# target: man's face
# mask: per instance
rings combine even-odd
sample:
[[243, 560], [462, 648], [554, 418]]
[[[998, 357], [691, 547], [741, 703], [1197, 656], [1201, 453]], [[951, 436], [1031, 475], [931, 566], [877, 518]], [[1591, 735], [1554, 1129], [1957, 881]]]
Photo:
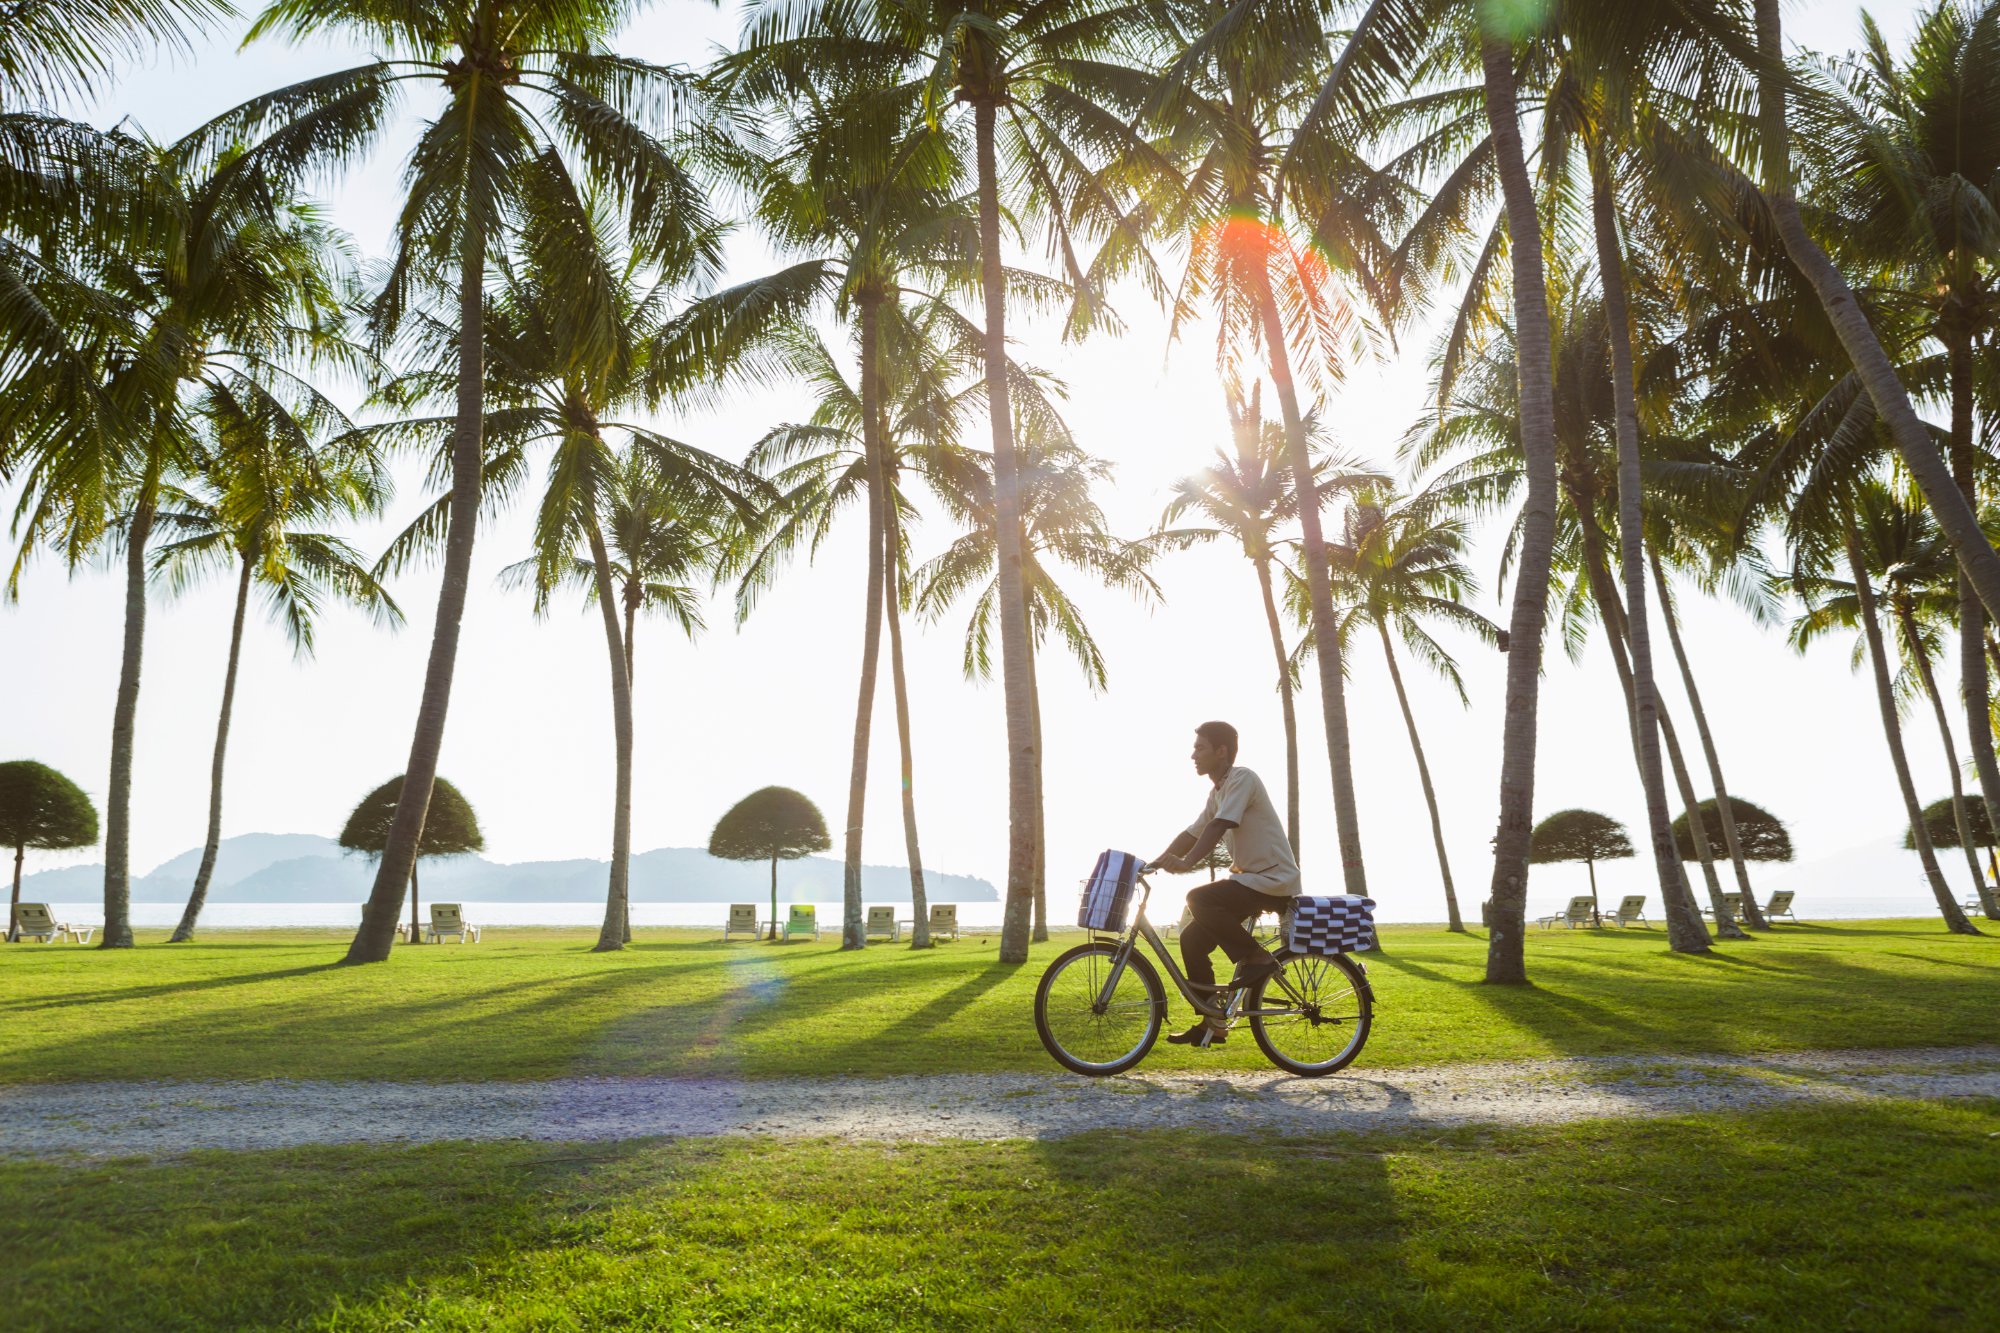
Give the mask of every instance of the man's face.
[[1213, 776], [1225, 768], [1225, 757], [1222, 751], [1211, 743], [1207, 737], [1197, 733], [1194, 739], [1191, 758], [1196, 771], [1201, 776]]

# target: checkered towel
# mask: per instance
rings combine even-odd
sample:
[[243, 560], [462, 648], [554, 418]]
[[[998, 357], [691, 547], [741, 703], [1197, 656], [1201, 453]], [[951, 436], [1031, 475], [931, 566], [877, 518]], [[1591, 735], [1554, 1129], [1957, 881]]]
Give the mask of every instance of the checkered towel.
[[1097, 930], [1122, 931], [1125, 926], [1138, 872], [1144, 863], [1142, 859], [1117, 850], [1105, 850], [1099, 857], [1091, 877], [1086, 881], [1077, 921], [1080, 927]]
[[1331, 955], [1371, 949], [1376, 943], [1373, 919], [1374, 900], [1362, 897], [1342, 895], [1338, 896], [1301, 896], [1292, 900], [1292, 909], [1284, 924], [1284, 940], [1290, 953]]

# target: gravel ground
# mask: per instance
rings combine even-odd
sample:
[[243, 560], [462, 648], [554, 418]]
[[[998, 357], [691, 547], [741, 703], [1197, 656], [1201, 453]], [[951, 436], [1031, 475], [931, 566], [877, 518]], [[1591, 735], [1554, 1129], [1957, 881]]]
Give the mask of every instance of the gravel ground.
[[1365, 1069], [1315, 1081], [1268, 1073], [1134, 1075], [1101, 1080], [1056, 1075], [999, 1074], [863, 1079], [570, 1079], [517, 1083], [145, 1081], [31, 1085], [0, 1088], [0, 1157], [170, 1155], [193, 1149], [266, 1149], [311, 1144], [509, 1139], [591, 1141], [663, 1136], [753, 1135], [883, 1141], [1060, 1137], [1095, 1129], [1193, 1129], [1295, 1135], [1473, 1124], [1528, 1125], [1879, 1098], [2000, 1097], [2000, 1046], [1735, 1057], [1609, 1058], [1443, 1066], [1374, 1073]]

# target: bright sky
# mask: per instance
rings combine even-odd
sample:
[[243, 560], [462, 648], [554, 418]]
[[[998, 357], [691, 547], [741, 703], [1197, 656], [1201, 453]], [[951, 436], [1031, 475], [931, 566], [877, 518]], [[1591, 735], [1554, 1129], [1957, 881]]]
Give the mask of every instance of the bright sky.
[[[1110, 658], [1111, 691], [1094, 697], [1054, 643], [1042, 665], [1052, 912], [1068, 916], [1069, 888], [1105, 845], [1151, 855], [1197, 812], [1205, 791], [1185, 761], [1192, 725], [1214, 716], [1242, 730], [1242, 757], [1283, 800], [1283, 739], [1256, 585], [1242, 556], [1220, 545], [1167, 558], [1158, 569], [1167, 601], [1151, 609], [1077, 581], [1072, 589]], [[716, 818], [741, 795], [770, 782], [799, 787], [842, 828], [863, 610], [858, 513], [811, 566], [796, 566], [739, 632], [724, 594], [711, 609], [709, 633], [691, 645], [662, 623], [641, 624], [638, 645], [635, 847], [703, 845]], [[441, 768], [478, 807], [495, 860], [608, 855], [612, 769], [604, 647], [596, 619], [568, 609], [537, 623], [525, 597], [498, 588], [497, 570], [527, 553], [528, 505], [482, 526]], [[430, 636], [436, 573], [416, 572], [393, 585], [411, 623], [393, 636], [344, 611], [325, 617], [316, 660], [294, 663], [276, 626], [257, 620], [248, 633], [231, 745], [224, 832], [335, 832], [356, 799], [403, 766]], [[1802, 660], [1735, 611], [1685, 594], [1683, 614], [1732, 788], [1788, 819], [1803, 860], [1900, 835], [1902, 822], [1868, 683], [1833, 646]], [[1173, 479], [1199, 467], [1227, 435], [1222, 399], [1203, 342], [1167, 349], [1163, 319], [1131, 297], [1126, 336], [1064, 347], [1048, 330], [1019, 325], [1023, 354], [1068, 379], [1076, 435], [1119, 469], [1103, 501], [1118, 531], [1135, 536], [1157, 520]], [[31, 756], [61, 768], [102, 801], [120, 641], [121, 579], [42, 560], [25, 581], [19, 605], [0, 609], [0, 696], [15, 702], [0, 733], [0, 757]], [[134, 873], [201, 842], [232, 590], [219, 582], [171, 604], [157, 598], [149, 621], [135, 783]], [[923, 855], [932, 866], [1004, 881], [1006, 818], [1000, 689], [960, 678], [963, 615], [907, 634]], [[1378, 654], [1352, 660], [1348, 696], [1370, 889], [1394, 917], [1442, 916], [1435, 857], [1405, 730]], [[1498, 773], [1502, 658], [1462, 641], [1470, 711], [1439, 683], [1407, 669], [1440, 798], [1461, 901], [1472, 914], [1486, 892]], [[1579, 669], [1554, 652], [1543, 684], [1536, 812], [1587, 804], [1639, 827], [1644, 817], [1616, 685], [1600, 637]], [[124, 73], [85, 114], [103, 123], [126, 116], [169, 139], [254, 93], [353, 62], [353, 52], [264, 44], [239, 53], [232, 38]], [[1328, 413], [1344, 449], [1387, 465], [1422, 396], [1427, 336], [1406, 337], [1402, 360], [1360, 368]], [[1316, 693], [1300, 703], [1306, 883], [1326, 892], [1337, 884], [1330, 788]], [[667, 0], [634, 26], [621, 48], [657, 60], [694, 62], [735, 33], [731, 11]], [[738, 458], [767, 426], [807, 411], [803, 395], [756, 391], [719, 410], [664, 420], [681, 437]], [[397, 199], [402, 144], [327, 187], [335, 220], [378, 254]], [[884, 662], [864, 852], [875, 864], [903, 861], [893, 710]], [[1851, 45], [1856, 11], [1816, 3], [1788, 8], [1789, 36], [1822, 51]], [[1926, 800], [1947, 790], [1938, 738], [1918, 715], [1907, 733]], [[371, 553], [424, 502], [419, 469], [406, 465], [390, 522], [356, 537]], [[1482, 610], [1505, 621], [1492, 593], [1498, 545], [1478, 549]], [[1551, 903], [1580, 887], [1567, 872], [1536, 878], [1530, 904]], [[920, 558], [936, 552], [954, 533], [935, 515], [914, 534]], [[1649, 869], [1634, 860], [1603, 879], [1645, 892]], [[1907, 33], [1912, 5], [1877, 10], [1893, 40]], [[761, 249], [747, 236], [735, 249], [735, 277], [751, 274]]]

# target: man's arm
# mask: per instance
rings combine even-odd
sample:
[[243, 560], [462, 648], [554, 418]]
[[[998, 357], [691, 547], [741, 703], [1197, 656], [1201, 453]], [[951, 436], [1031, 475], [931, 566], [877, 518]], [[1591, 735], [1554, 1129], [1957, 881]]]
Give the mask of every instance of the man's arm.
[[1217, 818], [1209, 821], [1197, 838], [1184, 831], [1175, 839], [1166, 852], [1154, 860], [1153, 866], [1171, 873], [1185, 873], [1194, 869], [1204, 861], [1229, 829], [1236, 827], [1236, 822]]

